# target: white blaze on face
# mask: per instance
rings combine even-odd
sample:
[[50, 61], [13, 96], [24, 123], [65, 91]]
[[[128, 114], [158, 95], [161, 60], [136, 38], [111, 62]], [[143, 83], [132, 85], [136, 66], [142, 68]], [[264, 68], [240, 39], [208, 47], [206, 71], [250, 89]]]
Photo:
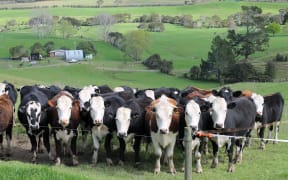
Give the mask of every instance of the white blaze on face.
[[26, 115], [29, 125], [29, 127], [35, 128], [39, 128], [41, 126], [39, 126], [41, 115], [41, 104], [39, 102], [31, 101], [27, 103], [26, 111]]
[[90, 100], [90, 115], [93, 121], [93, 124], [101, 124], [103, 123], [103, 119], [105, 110], [104, 101], [103, 97], [99, 96], [95, 96], [97, 97], [92, 97]]
[[86, 86], [84, 87], [83, 87], [81, 91], [79, 93], [80, 108], [84, 110], [89, 111], [89, 107], [90, 109], [89, 105], [87, 105], [87, 102], [88, 104], [91, 97], [92, 94], [94, 94], [96, 89], [98, 89], [98, 87], [96, 86]]
[[156, 123], [157, 123], [158, 131], [160, 131], [160, 133], [169, 133], [169, 129], [172, 119], [173, 111], [176, 106], [175, 106], [169, 102], [167, 96], [163, 95], [160, 98], [160, 102], [155, 105]]
[[227, 108], [227, 104], [224, 98], [219, 97], [215, 97], [217, 98], [212, 102], [212, 109], [211, 107], [212, 112], [211, 113], [212, 119], [214, 123], [214, 128], [224, 128], [225, 118], [226, 120]]
[[129, 108], [121, 107], [117, 109], [116, 115], [116, 119], [117, 135], [120, 136], [127, 136], [129, 125], [130, 127], [131, 113], [131, 109]]
[[145, 90], [145, 95], [153, 100], [155, 100], [155, 94], [153, 90]]
[[4, 83], [0, 83], [0, 95], [7, 94], [8, 94], [8, 91], [4, 90], [6, 89], [6, 84]]
[[69, 124], [69, 122], [71, 115], [72, 103], [72, 99], [69, 97], [64, 95], [60, 97], [59, 97], [57, 101], [57, 109], [59, 121], [59, 125], [60, 124], [65, 127]]
[[194, 100], [190, 100], [187, 104], [185, 110], [185, 120], [186, 124], [188, 127], [192, 127], [193, 129], [198, 130], [198, 124], [200, 120], [201, 113], [200, 109], [199, 104], [197, 104]]
[[253, 93], [251, 97], [251, 98], [253, 101], [256, 107], [256, 110], [257, 114], [262, 115], [264, 106], [264, 97], [261, 95], [254, 93]]

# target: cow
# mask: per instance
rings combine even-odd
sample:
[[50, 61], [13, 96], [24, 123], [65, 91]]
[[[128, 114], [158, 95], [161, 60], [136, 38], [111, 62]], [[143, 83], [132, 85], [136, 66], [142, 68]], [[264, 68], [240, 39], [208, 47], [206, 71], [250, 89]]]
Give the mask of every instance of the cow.
[[55, 142], [56, 152], [55, 165], [60, 165], [61, 163], [62, 144], [66, 145], [68, 151], [72, 157], [72, 165], [78, 165], [79, 163], [77, 155], [77, 148], [76, 150], [78, 133], [77, 129], [80, 122], [80, 105], [79, 100], [75, 99], [72, 94], [66, 91], [60, 91], [58, 94], [48, 101], [48, 104], [50, 107], [47, 112], [51, 128], [51, 133], [53, 134]]
[[[262, 113], [262, 116], [257, 116], [256, 119], [256, 126], [258, 134], [261, 140], [260, 145], [260, 149], [265, 149], [264, 136], [264, 134], [266, 126], [269, 126], [269, 130], [268, 137], [266, 138], [270, 139], [272, 135], [274, 125], [275, 123], [275, 131], [274, 142], [272, 143], [277, 143], [278, 136], [280, 123], [284, 106], [284, 100], [282, 94], [278, 92], [273, 94], [264, 96], [264, 105]], [[267, 140], [266, 143], [268, 142]]]
[[[37, 153], [42, 151], [42, 136], [43, 138], [44, 145], [49, 155], [49, 158], [52, 159], [52, 155], [50, 150], [49, 127], [49, 122], [47, 118], [48, 98], [43, 92], [39, 90], [37, 86], [29, 86], [26, 88], [25, 86], [20, 89], [21, 101], [18, 108], [18, 118], [20, 122], [24, 127], [29, 138], [31, 145], [31, 152], [33, 153], [31, 161], [35, 163], [37, 159]], [[29, 89], [29, 92], [26, 90]]]
[[165, 156], [168, 160], [169, 168], [169, 172], [174, 175], [176, 171], [173, 160], [174, 148], [179, 128], [180, 117], [183, 109], [177, 106], [177, 101], [171, 98], [169, 98], [165, 95], [162, 95], [161, 97], [151, 102], [151, 104], [145, 108], [146, 110], [145, 121], [147, 121], [148, 127], [150, 131], [152, 141], [154, 148], [154, 152], [156, 156], [156, 161], [154, 173], [159, 175], [161, 166], [160, 164], [160, 160], [162, 153], [162, 148], [167, 150]]
[[17, 100], [18, 94], [17, 95], [17, 90], [13, 84], [8, 82], [5, 80], [1, 83], [0, 84], [0, 95], [7, 94], [11, 100], [13, 104], [13, 124], [15, 125], [16, 122], [15, 117], [15, 105]]
[[141, 140], [144, 135], [146, 135], [146, 130], [142, 127], [145, 127], [145, 107], [151, 103], [152, 99], [148, 97], [141, 97], [139, 98], [134, 98], [127, 101], [120, 107], [117, 109], [116, 116], [115, 120], [116, 120], [117, 135], [120, 143], [120, 159], [119, 163], [124, 164], [125, 159], [124, 155], [126, 147], [126, 144], [132, 140], [134, 138], [133, 148], [135, 153], [135, 167], [139, 166], [140, 162], [140, 150]]
[[84, 86], [78, 93], [78, 97], [80, 104], [80, 112], [81, 118], [80, 125], [82, 136], [82, 147], [81, 151], [84, 152], [85, 149], [87, 144], [87, 136], [89, 131], [90, 133], [89, 118], [90, 104], [90, 100], [93, 95], [101, 93], [100, 92], [100, 88], [99, 90], [98, 86], [92, 85], [88, 85], [90, 86]]
[[13, 120], [13, 103], [9, 96], [6, 94], [4, 94], [0, 96], [0, 136], [0, 144], [1, 152], [3, 149], [3, 132], [6, 132], [6, 138], [7, 144], [6, 155], [10, 156], [11, 154], [11, 142], [12, 138]]
[[218, 151], [219, 147], [226, 145], [226, 148], [228, 155], [229, 162], [227, 172], [234, 172], [233, 149], [236, 144], [236, 162], [242, 162], [242, 153], [244, 146], [244, 139], [250, 135], [255, 123], [256, 113], [256, 108], [254, 103], [249, 99], [245, 97], [237, 98], [229, 103], [226, 102], [224, 98], [220, 97], [216, 97], [212, 102], [211, 109], [211, 117], [214, 122], [210, 125], [216, 130], [217, 135], [212, 138], [213, 154], [214, 158], [211, 167], [216, 168], [218, 165]]
[[106, 162], [108, 166], [113, 165], [112, 156], [111, 154], [112, 150], [111, 145], [111, 141], [113, 137], [113, 132], [115, 132], [117, 128], [116, 129], [116, 124], [115, 120], [117, 109], [124, 104], [126, 100], [118, 94], [116, 93], [117, 94], [112, 94], [105, 96], [103, 96], [105, 109], [104, 114], [103, 120], [103, 124], [108, 128], [108, 132], [105, 138], [105, 142], [104, 145], [106, 153]]

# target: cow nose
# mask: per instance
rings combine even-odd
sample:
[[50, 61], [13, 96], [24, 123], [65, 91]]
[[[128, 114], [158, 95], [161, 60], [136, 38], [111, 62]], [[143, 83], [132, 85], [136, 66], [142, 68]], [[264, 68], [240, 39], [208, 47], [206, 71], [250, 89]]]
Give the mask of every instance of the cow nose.
[[257, 112], [257, 116], [261, 116], [260, 117], [262, 116], [262, 112]]
[[65, 120], [61, 120], [61, 123], [60, 124], [64, 127], [68, 126], [69, 122]]
[[118, 135], [118, 137], [123, 138], [127, 136], [127, 133], [123, 132], [119, 132]]
[[163, 134], [167, 134], [168, 133], [168, 129], [160, 129], [160, 133]]
[[222, 129], [223, 128], [223, 124], [216, 124], [216, 127], [214, 128], [218, 129]]
[[39, 129], [39, 125], [37, 124], [33, 125], [31, 125], [31, 129], [34, 130]]
[[94, 125], [99, 126], [103, 123], [102, 122], [101, 120], [95, 120], [93, 121]]
[[90, 103], [89, 102], [85, 102], [84, 105], [85, 108], [88, 109], [90, 105]]
[[190, 126], [192, 130], [192, 131], [196, 131], [197, 130], [197, 126]]

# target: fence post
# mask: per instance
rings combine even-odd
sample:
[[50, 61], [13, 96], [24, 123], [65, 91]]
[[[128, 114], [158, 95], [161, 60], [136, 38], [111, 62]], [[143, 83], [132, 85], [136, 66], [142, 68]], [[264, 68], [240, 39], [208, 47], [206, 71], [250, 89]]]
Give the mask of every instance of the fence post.
[[184, 146], [185, 144], [185, 180], [192, 180], [192, 141], [191, 128], [189, 127], [185, 127]]

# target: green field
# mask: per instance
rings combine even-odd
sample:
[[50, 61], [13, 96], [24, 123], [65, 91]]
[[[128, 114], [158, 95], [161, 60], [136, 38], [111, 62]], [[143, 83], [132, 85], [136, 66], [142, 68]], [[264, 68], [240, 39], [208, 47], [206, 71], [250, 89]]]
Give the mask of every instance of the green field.
[[[219, 84], [214, 82], [191, 81], [177, 76], [169, 76], [150, 70], [126, 56], [120, 51], [101, 41], [98, 29], [94, 27], [82, 27], [70, 39], [63, 39], [54, 34], [47, 38], [39, 39], [25, 26], [17, 26], [6, 32], [0, 32], [0, 81], [6, 80], [18, 87], [25, 85], [40, 84], [49, 85], [53, 84], [62, 87], [66, 85], [80, 87], [90, 84], [102, 85], [106, 84], [112, 87], [126, 85], [136, 88], [175, 87], [182, 89], [188, 86], [195, 86], [206, 89], [219, 88]], [[154, 165], [153, 146], [147, 154], [143, 145], [141, 150], [142, 164], [139, 169], [133, 168], [133, 156], [132, 147], [128, 143], [125, 166], [116, 165], [111, 167], [106, 167], [103, 143], [100, 150], [99, 163], [95, 166], [90, 165], [92, 146], [91, 136], [87, 150], [84, 156], [80, 156], [80, 165], [76, 167], [65, 165], [58, 167], [52, 165], [46, 154], [41, 155], [42, 161], [38, 164], [27, 163], [31, 156], [28, 151], [30, 147], [21, 150], [28, 155], [19, 159], [11, 157], [12, 161], [0, 160], [0, 179], [39, 179], [44, 180], [49, 179], [75, 179], [79, 180], [86, 179], [123, 179], [148, 180], [165, 179], [184, 179], [184, 174], [181, 170], [183, 159], [182, 153], [176, 147], [175, 154], [175, 165], [178, 173], [174, 177], [167, 173], [168, 167], [164, 165], [161, 172], [158, 176], [153, 174]], [[227, 29], [203, 29], [190, 29], [165, 23], [165, 31], [161, 33], [150, 33], [151, 39], [150, 45], [143, 55], [143, 59], [155, 53], [160, 54], [161, 58], [173, 61], [174, 73], [178, 75], [189, 70], [194, 65], [199, 65], [201, 58], [206, 59], [212, 39], [216, 35], [225, 36]], [[268, 144], [266, 150], [262, 151], [258, 149], [258, 141], [254, 140], [252, 147], [245, 150], [242, 164], [236, 165], [235, 173], [226, 173], [227, 157], [223, 149], [221, 149], [220, 159], [220, 165], [218, 169], [211, 169], [211, 153], [203, 158], [203, 174], [196, 174], [193, 166], [193, 179], [251, 179], [255, 180], [272, 179], [288, 179], [287, 164], [288, 156], [287, 151], [288, 143], [280, 143], [276, 145]], [[58, 7], [46, 9], [54, 16], [69, 16], [81, 19], [94, 16], [102, 12], [108, 12], [112, 14], [130, 12], [133, 18], [145, 14], [156, 13], [173, 16], [187, 14], [191, 14], [195, 20], [201, 16], [211, 16], [217, 13], [222, 19], [233, 13], [240, 11], [242, 5], [256, 5], [262, 8], [264, 13], [278, 14], [278, 9], [288, 7], [288, 3], [255, 3], [241, 1], [237, 2], [225, 1], [184, 6], [125, 7], [113, 8], [63, 8], [62, 3], [77, 4], [81, 1], [71, 0], [64, 0], [60, 1], [49, 1], [47, 5], [52, 5], [57, 2]], [[85, 40], [92, 41], [98, 52], [94, 59], [75, 64], [70, 64], [57, 59], [45, 59], [34, 65], [27, 63], [20, 67], [20, 62], [8, 60], [9, 56], [9, 48], [21, 44], [28, 48], [36, 42], [45, 43], [52, 40], [57, 47], [66, 46], [73, 49], [76, 43]], [[257, 53], [251, 57], [251, 62], [256, 65], [260, 70], [264, 70], [264, 63], [274, 57], [277, 53], [288, 54], [288, 34], [281, 33], [270, 37], [270, 45], [267, 51]], [[226, 84], [232, 88], [242, 90], [249, 89], [260, 94], [266, 95], [276, 92], [282, 93], [286, 102], [288, 102], [288, 82], [276, 83], [246, 83]], [[0, 10], [0, 27], [10, 20], [14, 19], [18, 22], [26, 22], [35, 10], [30, 9], [22, 10]], [[285, 105], [279, 139], [288, 139], [288, 110]], [[113, 30], [124, 34], [129, 31], [137, 29], [137, 23], [122, 23], [113, 25]], [[277, 79], [288, 78], [287, 63], [278, 63]], [[28, 141], [28, 137], [23, 133], [24, 129], [20, 125], [15, 128], [15, 139], [20, 136]], [[148, 0], [144, 3], [170, 3], [181, 2], [174, 0], [162, 0], [156, 1]], [[114, 141], [113, 158], [117, 159], [118, 142]], [[123, 4], [140, 3], [144, 0], [122, 0]], [[95, 5], [96, 1], [84, 0], [80, 4]], [[105, 0], [105, 5], [113, 5], [113, 0]], [[64, 158], [69, 162], [69, 157]], [[85, 37], [80, 38], [81, 34]]]

